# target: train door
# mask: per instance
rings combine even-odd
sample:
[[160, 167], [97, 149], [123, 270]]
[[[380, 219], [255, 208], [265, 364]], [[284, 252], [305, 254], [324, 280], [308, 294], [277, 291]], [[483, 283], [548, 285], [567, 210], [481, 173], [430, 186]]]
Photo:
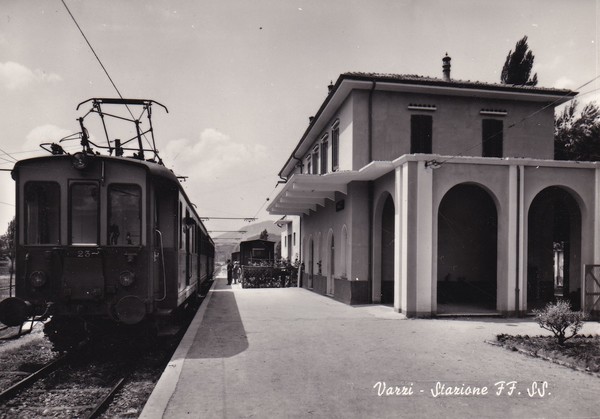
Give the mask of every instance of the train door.
[[153, 238], [152, 243], [152, 250], [153, 254], [152, 261], [152, 267], [154, 282], [153, 280], [154, 297], [157, 298], [158, 289], [162, 289], [164, 283], [164, 279], [162, 275], [162, 261], [164, 257], [163, 241], [160, 223], [160, 213], [158, 195], [157, 191], [155, 189], [154, 191], [152, 210], [152, 220], [153, 220], [151, 236]]
[[186, 208], [185, 227], [184, 229], [185, 233], [185, 282], [186, 286], [190, 286], [191, 270], [191, 260], [192, 256], [191, 247], [192, 225], [188, 225], [187, 221], [190, 220], [189, 214], [189, 210]]

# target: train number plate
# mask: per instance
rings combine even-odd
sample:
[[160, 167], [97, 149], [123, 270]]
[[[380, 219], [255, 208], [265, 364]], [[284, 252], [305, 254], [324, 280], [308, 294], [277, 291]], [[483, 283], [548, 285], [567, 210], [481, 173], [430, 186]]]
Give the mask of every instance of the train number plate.
[[75, 258], [79, 258], [83, 259], [90, 258], [100, 257], [100, 250], [98, 249], [74, 249], [72, 250], [68, 250], [65, 255], [67, 257]]

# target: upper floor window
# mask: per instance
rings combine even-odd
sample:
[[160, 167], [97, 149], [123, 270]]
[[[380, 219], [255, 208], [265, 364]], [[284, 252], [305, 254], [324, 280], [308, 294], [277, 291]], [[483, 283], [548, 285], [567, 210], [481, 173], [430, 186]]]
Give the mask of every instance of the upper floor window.
[[97, 245], [99, 237], [98, 231], [99, 229], [99, 187], [97, 183], [73, 183], [70, 189], [70, 238], [69, 242], [72, 244], [87, 245]]
[[318, 146], [313, 149], [312, 156], [312, 174], [318, 174], [319, 166], [319, 148]]
[[482, 157], [503, 157], [503, 121], [494, 119], [482, 119]]
[[114, 184], [109, 186], [108, 191], [108, 236], [107, 241], [109, 245], [141, 245], [141, 189], [138, 185], [130, 184]]
[[411, 115], [411, 148], [410, 153], [413, 154], [417, 153], [432, 154], [432, 116], [428, 115]]
[[321, 165], [321, 169], [319, 173], [324, 174], [328, 172], [327, 163], [328, 165], [328, 146], [327, 135], [323, 137], [321, 144], [321, 160], [320, 158]]
[[331, 138], [332, 165], [332, 171], [337, 171], [339, 168], [339, 121], [336, 121], [332, 127]]
[[310, 159], [308, 159], [306, 165], [307, 169], [306, 173], [308, 174], [312, 174], [312, 163]]
[[53, 182], [28, 182], [25, 186], [25, 200], [24, 225], [25, 229], [24, 244], [57, 244], [60, 242], [59, 235], [59, 219], [60, 197], [60, 189], [58, 184]]

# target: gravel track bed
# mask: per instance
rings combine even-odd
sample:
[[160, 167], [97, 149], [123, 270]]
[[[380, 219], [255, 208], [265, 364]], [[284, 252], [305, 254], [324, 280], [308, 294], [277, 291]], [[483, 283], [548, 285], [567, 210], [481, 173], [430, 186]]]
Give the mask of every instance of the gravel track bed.
[[[85, 417], [110, 390], [119, 378], [127, 376], [126, 381], [101, 417], [110, 418], [138, 417], [177, 345], [181, 335], [149, 342], [127, 342], [104, 339], [98, 343], [91, 342], [81, 354], [77, 354], [74, 359], [0, 406], [0, 418], [74, 418]], [[27, 376], [60, 355], [44, 335], [42, 324], [36, 324], [32, 333], [15, 340], [0, 341], [0, 389], [4, 390]]]

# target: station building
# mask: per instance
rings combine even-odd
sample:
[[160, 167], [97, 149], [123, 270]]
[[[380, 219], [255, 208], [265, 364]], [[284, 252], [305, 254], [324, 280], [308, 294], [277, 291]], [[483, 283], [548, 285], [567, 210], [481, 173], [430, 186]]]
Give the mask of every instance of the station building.
[[289, 216], [285, 215], [274, 223], [281, 228], [280, 239], [281, 246], [280, 249], [280, 258], [285, 260], [292, 264], [300, 261], [300, 247], [299, 228], [300, 226], [298, 216]]
[[600, 235], [598, 231], [600, 204], [600, 173], [595, 163], [554, 161], [554, 107], [572, 99], [577, 94], [566, 90], [453, 80], [450, 76], [450, 56], [443, 59], [443, 78], [388, 74], [348, 73], [340, 75], [279, 173], [285, 184], [268, 208], [270, 213], [298, 217], [299, 250], [304, 267], [301, 286], [349, 304], [387, 303], [408, 316], [433, 316], [448, 313], [496, 313], [512, 316], [522, 314], [559, 296], [570, 299], [575, 309], [584, 303], [584, 264], [600, 263]]

